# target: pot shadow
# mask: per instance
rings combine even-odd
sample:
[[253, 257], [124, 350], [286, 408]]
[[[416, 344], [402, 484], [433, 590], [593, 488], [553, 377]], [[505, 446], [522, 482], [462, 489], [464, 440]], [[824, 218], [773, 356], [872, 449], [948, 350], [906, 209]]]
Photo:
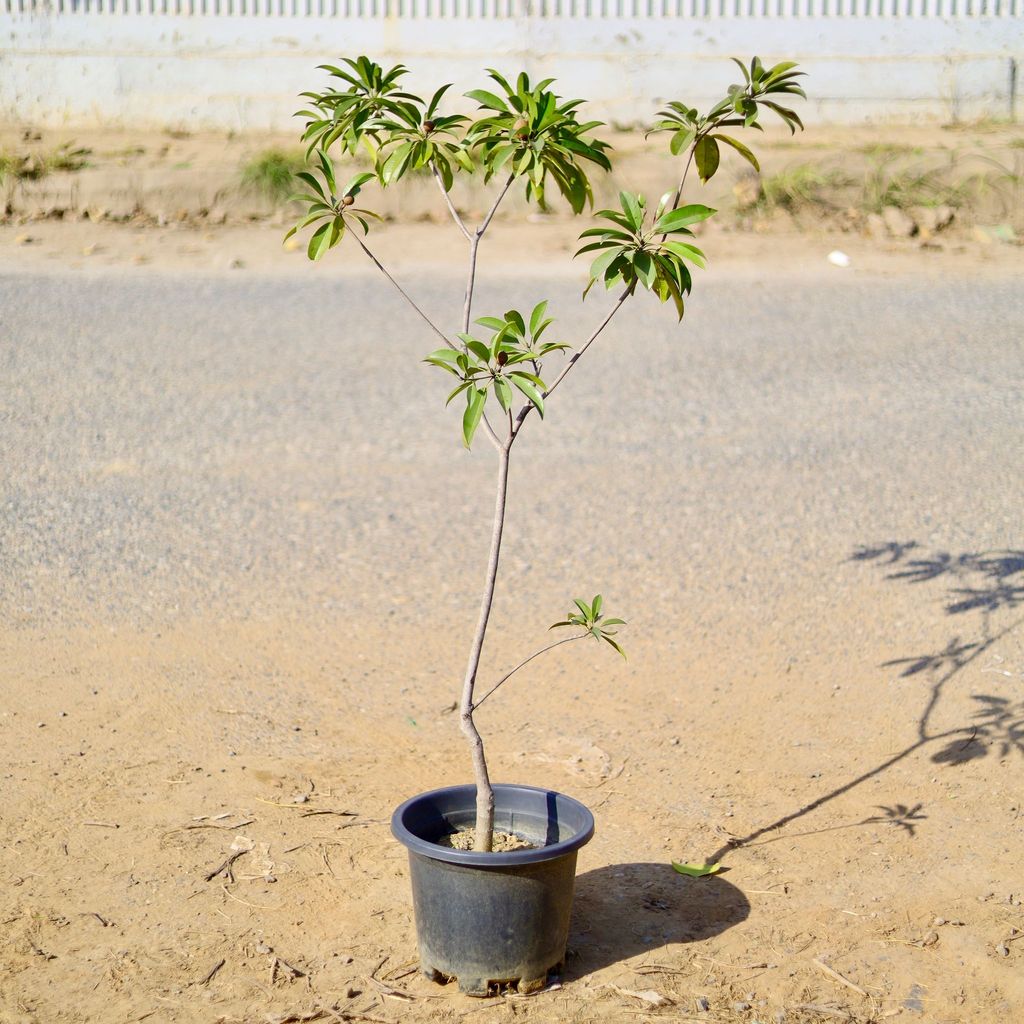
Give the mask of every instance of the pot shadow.
[[577, 979], [631, 957], [675, 943], [699, 942], [715, 936], [748, 918], [751, 905], [741, 890], [720, 876], [690, 878], [675, 872], [668, 863], [624, 863], [598, 868], [578, 876], [565, 973], [567, 979]]

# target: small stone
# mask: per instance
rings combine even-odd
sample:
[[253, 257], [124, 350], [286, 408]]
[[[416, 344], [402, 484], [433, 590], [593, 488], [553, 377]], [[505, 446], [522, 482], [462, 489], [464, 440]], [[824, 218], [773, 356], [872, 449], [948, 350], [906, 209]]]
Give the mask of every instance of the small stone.
[[255, 947], [257, 953], [262, 954], [269, 954], [273, 953], [273, 948], [261, 940]]
[[937, 932], [933, 931], [929, 931], [922, 939], [922, 945], [926, 947], [936, 944], [939, 940], [939, 936]]
[[15, 237], [14, 241], [16, 245], [28, 245], [33, 243], [37, 240], [32, 236], [28, 234], [20, 234]]
[[751, 1009], [751, 1003], [744, 1001], [736, 1001], [731, 1004], [731, 1007], [734, 1012], [741, 1013]]
[[887, 236], [887, 231], [885, 221], [879, 214], [872, 213], [867, 216], [865, 224], [865, 231], [868, 236], [874, 239], [881, 240]]
[[208, 211], [206, 219], [208, 223], [216, 225], [222, 225], [226, 223], [228, 215], [226, 208], [219, 206], [214, 206]]
[[243, 260], [237, 257], [234, 257], [229, 260], [228, 265], [228, 269], [243, 269], [245, 265]]
[[882, 218], [889, 235], [895, 238], [911, 238], [917, 231], [917, 226], [912, 218], [908, 214], [896, 207], [889, 206], [884, 208], [882, 212]]
[[918, 206], [910, 208], [909, 213], [921, 231], [934, 234], [950, 224], [954, 218], [954, 210], [946, 204], [933, 207], [926, 207]]
[[942, 926], [947, 923], [946, 919], [942, 917], [936, 917], [933, 921], [933, 926], [938, 927]]
[[827, 261], [833, 265], [842, 268], [848, 268], [851, 264], [850, 258], [846, 253], [839, 250], [834, 250], [828, 254]]
[[709, 1011], [710, 1007], [709, 1000], [705, 997], [701, 996], [696, 998], [695, 1003], [695, 1007], [697, 1011], [703, 1013]]
[[1003, 957], [1007, 957], [1010, 955], [1010, 951], [1008, 947], [1004, 942], [996, 947], [996, 951], [999, 955]]

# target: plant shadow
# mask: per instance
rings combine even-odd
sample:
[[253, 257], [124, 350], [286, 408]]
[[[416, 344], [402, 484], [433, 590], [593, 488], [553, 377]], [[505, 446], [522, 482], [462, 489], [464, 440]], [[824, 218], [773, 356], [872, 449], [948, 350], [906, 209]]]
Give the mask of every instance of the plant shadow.
[[[937, 732], [933, 725], [937, 710], [969, 666], [979, 667], [983, 656], [996, 660], [994, 645], [1024, 625], [1024, 616], [1005, 622], [1005, 612], [1024, 606], [1024, 549], [1007, 549], [953, 554], [942, 551], [926, 553], [916, 541], [891, 541], [857, 547], [847, 561], [882, 567], [885, 580], [919, 587], [936, 581], [945, 591], [942, 601], [945, 616], [974, 618], [976, 638], [966, 642], [958, 632], [941, 649], [887, 660], [879, 668], [900, 670], [899, 676], [921, 686], [922, 705], [916, 721], [916, 738], [901, 750], [831, 790], [744, 836], [729, 836], [724, 844], [705, 859], [715, 864], [733, 849], [776, 840], [763, 838], [808, 815], [918, 752], [929, 751], [931, 762], [949, 767], [961, 766], [993, 754], [1005, 759], [1012, 751], [1024, 755], [1024, 700], [1017, 694], [970, 694], [974, 712], [961, 724]], [[899, 826], [913, 837], [916, 824], [928, 817], [921, 813], [922, 803], [874, 808], [884, 812], [844, 826], [883, 824]], [[999, 661], [981, 670], [1011, 677], [1013, 673], [997, 667]], [[818, 833], [821, 829], [788, 834], [789, 838]]]
[[602, 968], [672, 944], [704, 941], [722, 933], [750, 916], [750, 904], [743, 892], [720, 876], [690, 878], [675, 872], [668, 863], [640, 863], [613, 864], [581, 874], [576, 881], [576, 893], [565, 972], [567, 979], [579, 979]]

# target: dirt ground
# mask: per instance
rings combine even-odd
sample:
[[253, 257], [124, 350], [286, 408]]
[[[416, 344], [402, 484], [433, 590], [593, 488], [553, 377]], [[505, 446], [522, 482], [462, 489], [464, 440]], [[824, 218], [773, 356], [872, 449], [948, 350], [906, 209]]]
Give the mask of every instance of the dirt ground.
[[[473, 1000], [418, 976], [405, 856], [387, 829], [392, 807], [413, 792], [466, 779], [449, 677], [459, 659], [430, 629], [400, 645], [386, 626], [364, 622], [351, 634], [343, 613], [303, 608], [240, 620], [207, 615], [133, 627], [87, 607], [73, 627], [16, 606], [3, 610], [0, 734], [0, 1020], [4, 1024], [154, 1023], [283, 1024], [290, 1021], [786, 1022], [907, 1020], [935, 1024], [988, 1024], [1024, 1016], [1024, 653], [1018, 616], [1024, 558], [1018, 550], [943, 568], [926, 548], [905, 551], [881, 545], [834, 569], [849, 587], [812, 629], [805, 615], [821, 601], [795, 587], [780, 614], [758, 620], [718, 595], [712, 631], [642, 660], [642, 689], [564, 685], [608, 669], [597, 655], [539, 672], [525, 718], [513, 706], [489, 718], [490, 755], [500, 777], [570, 792], [595, 810], [598, 834], [580, 856], [576, 909], [565, 975], [539, 994]], [[58, 268], [69, 273], [311, 274], [301, 251], [282, 252], [278, 224], [113, 224], [72, 218], [0, 225], [0, 271], [13, 276]], [[936, 250], [842, 234], [727, 231], [715, 238], [719, 274], [769, 261], [815, 280], [824, 275], [1020, 275], [1020, 248], [963, 239]], [[544, 268], [567, 249], [557, 225], [509, 222], [495, 228], [524, 272]], [[459, 259], [458, 239], [440, 250], [428, 223], [384, 228], [379, 251], [405, 267]], [[955, 637], [939, 610], [965, 588], [996, 596], [965, 609]], [[670, 860], [722, 862], [718, 877], [688, 879], [671, 871]], [[397, 703], [386, 680], [416, 680]], [[850, 256], [849, 268], [826, 261], [836, 248]]]

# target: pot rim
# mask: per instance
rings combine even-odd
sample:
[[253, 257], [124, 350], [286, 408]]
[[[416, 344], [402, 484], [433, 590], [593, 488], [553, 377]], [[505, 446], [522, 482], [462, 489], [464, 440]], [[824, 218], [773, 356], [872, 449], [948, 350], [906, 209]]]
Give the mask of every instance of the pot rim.
[[414, 853], [430, 859], [463, 866], [503, 868], [543, 862], [574, 853], [592, 838], [594, 831], [594, 817], [586, 806], [572, 797], [546, 788], [514, 784], [493, 784], [496, 806], [500, 808], [501, 796], [523, 795], [527, 798], [541, 796], [547, 801], [553, 798], [570, 808], [581, 819], [581, 826], [572, 836], [553, 844], [531, 849], [489, 853], [451, 849], [422, 838], [412, 831], [407, 823], [411, 812], [419, 805], [444, 798], [448, 801], [461, 798], [470, 806], [475, 806], [476, 785], [468, 784], [440, 788], [413, 796], [401, 804], [392, 814], [391, 831], [396, 839]]

